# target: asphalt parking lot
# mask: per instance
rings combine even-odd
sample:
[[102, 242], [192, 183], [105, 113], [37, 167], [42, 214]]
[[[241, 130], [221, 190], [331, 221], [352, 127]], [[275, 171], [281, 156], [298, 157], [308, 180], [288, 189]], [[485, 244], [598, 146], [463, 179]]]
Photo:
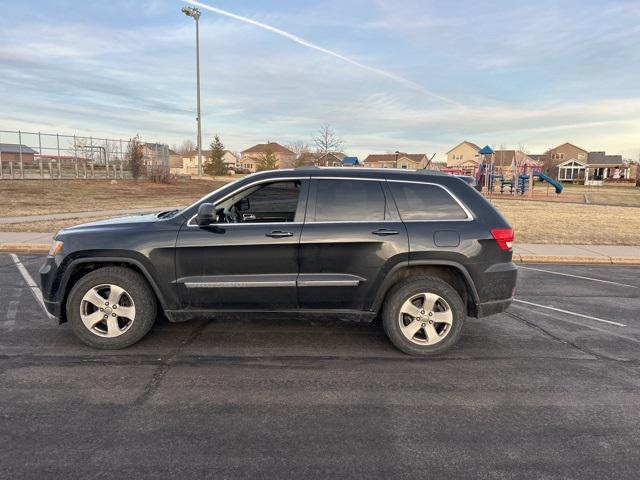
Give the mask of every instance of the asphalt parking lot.
[[[150, 335], [131, 349], [110, 352], [92, 350], [76, 340], [67, 325], [59, 326], [45, 316], [10, 255], [0, 255], [0, 478], [138, 478], [142, 476], [185, 478], [391, 478], [638, 478], [640, 458], [640, 267], [529, 265], [520, 271], [517, 300], [507, 313], [480, 320], [468, 320], [464, 336], [452, 352], [433, 361], [408, 357], [393, 349], [379, 325], [348, 323], [335, 319], [262, 318], [258, 315], [174, 324], [159, 320]], [[42, 256], [19, 255], [28, 272], [36, 279]]]

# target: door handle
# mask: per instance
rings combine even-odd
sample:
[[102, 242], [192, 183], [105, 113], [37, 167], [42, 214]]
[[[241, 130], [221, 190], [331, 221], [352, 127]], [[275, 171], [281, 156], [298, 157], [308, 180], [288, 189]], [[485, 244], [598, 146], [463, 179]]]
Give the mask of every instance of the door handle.
[[245, 213], [242, 215], [243, 221], [255, 221], [257, 217], [256, 216], [255, 214], [249, 213]]
[[381, 236], [396, 235], [400, 232], [397, 231], [384, 228], [382, 228], [372, 232], [372, 234]]
[[289, 237], [293, 236], [293, 232], [288, 232], [276, 230], [266, 234], [266, 236], [274, 238], [278, 238]]

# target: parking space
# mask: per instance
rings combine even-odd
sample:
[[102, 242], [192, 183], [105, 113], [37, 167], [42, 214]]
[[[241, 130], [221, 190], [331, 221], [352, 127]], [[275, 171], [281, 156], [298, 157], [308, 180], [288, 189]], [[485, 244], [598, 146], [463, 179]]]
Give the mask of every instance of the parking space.
[[[640, 267], [529, 265], [520, 271], [517, 298], [528, 303], [516, 303], [504, 314], [467, 322], [465, 333], [455, 349], [434, 361], [407, 357], [392, 348], [379, 325], [348, 323], [338, 318], [310, 319], [239, 316], [174, 324], [160, 320], [150, 335], [134, 347], [120, 351], [95, 351], [79, 343], [66, 325], [58, 326], [43, 313], [10, 255], [0, 257], [0, 478], [61, 476], [72, 467], [76, 476], [116, 476], [237, 477], [318, 478], [334, 477], [481, 478], [637, 478], [640, 417]], [[35, 279], [43, 256], [19, 255], [27, 272]]]

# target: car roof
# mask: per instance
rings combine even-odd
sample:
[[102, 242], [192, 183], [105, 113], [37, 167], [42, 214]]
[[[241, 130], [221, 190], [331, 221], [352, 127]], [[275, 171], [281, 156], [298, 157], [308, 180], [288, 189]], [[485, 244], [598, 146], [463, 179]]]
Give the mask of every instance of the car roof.
[[450, 177], [450, 175], [434, 170], [416, 170], [389, 168], [342, 167], [300, 167], [291, 169], [282, 169], [260, 172], [252, 175], [252, 177], [259, 177], [264, 176], [274, 178], [291, 176], [293, 174], [301, 174], [308, 175], [312, 177], [324, 177], [328, 176], [335, 177], [361, 177], [387, 179], [389, 178], [421, 180], [433, 179], [435, 177]]

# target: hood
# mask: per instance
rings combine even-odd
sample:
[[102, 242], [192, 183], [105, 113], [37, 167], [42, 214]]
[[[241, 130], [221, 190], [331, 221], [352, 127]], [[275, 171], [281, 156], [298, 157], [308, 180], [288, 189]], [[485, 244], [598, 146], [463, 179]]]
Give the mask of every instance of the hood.
[[70, 227], [64, 229], [59, 232], [60, 234], [67, 233], [72, 233], [84, 231], [98, 230], [102, 230], [106, 228], [114, 228], [112, 229], [124, 228], [135, 225], [148, 224], [158, 221], [158, 213], [154, 213], [152, 214], [127, 216], [125, 217], [119, 217], [102, 220], [80, 224]]

